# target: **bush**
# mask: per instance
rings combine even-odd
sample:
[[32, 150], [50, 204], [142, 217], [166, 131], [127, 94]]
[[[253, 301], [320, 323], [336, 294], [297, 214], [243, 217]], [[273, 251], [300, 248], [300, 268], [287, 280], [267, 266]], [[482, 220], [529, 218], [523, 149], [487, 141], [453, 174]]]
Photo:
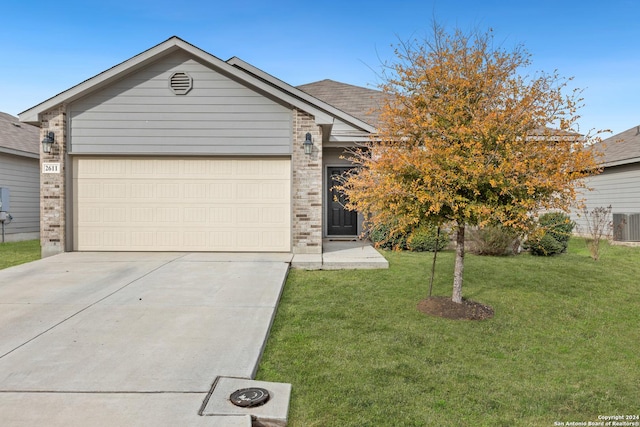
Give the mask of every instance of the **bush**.
[[520, 245], [520, 240], [514, 231], [501, 226], [488, 226], [483, 228], [471, 229], [468, 234], [470, 243], [470, 252], [480, 255], [498, 256], [511, 255], [517, 252]]
[[377, 247], [385, 249], [407, 249], [407, 238], [406, 234], [397, 233], [393, 235], [390, 234], [390, 226], [383, 224], [378, 224], [371, 229], [369, 233], [369, 238]]
[[597, 207], [590, 211], [586, 208], [583, 209], [583, 214], [586, 225], [586, 233], [587, 237], [585, 241], [589, 250], [593, 260], [599, 260], [601, 255], [602, 241], [611, 241], [613, 237], [613, 223], [611, 219], [612, 213], [612, 206], [610, 205], [607, 207]]
[[537, 237], [529, 239], [527, 245], [533, 255], [544, 256], [548, 256], [562, 253], [566, 251], [575, 223], [571, 220], [567, 214], [560, 212], [551, 212], [542, 215], [539, 219]]
[[380, 224], [375, 226], [370, 230], [369, 235], [370, 240], [378, 247], [384, 249], [409, 250], [418, 252], [427, 251], [435, 251], [437, 245], [438, 251], [443, 249], [449, 244], [449, 232], [441, 230], [440, 237], [437, 237], [437, 227], [425, 225], [419, 226], [413, 230], [406, 233], [396, 233], [392, 235], [390, 231], [391, 227], [385, 224]]
[[530, 250], [531, 254], [538, 256], [549, 256], [562, 253], [566, 250], [566, 247], [564, 246], [549, 234], [544, 234], [541, 238], [537, 239], [533, 242], [530, 242]]
[[437, 250], [439, 251], [445, 248], [449, 242], [449, 233], [445, 230], [441, 230], [438, 238], [437, 226], [420, 226], [410, 234], [407, 240], [407, 248], [412, 251], [421, 252], [426, 251], [433, 252]]

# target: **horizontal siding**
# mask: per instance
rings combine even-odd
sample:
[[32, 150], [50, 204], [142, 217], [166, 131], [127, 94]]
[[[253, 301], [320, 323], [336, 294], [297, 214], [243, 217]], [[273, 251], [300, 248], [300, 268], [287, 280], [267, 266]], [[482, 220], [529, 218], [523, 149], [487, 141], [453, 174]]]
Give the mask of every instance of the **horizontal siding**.
[[[71, 136], [71, 152], [75, 154], [153, 154], [157, 153], [178, 154], [230, 154], [285, 155], [291, 153], [292, 125], [292, 114], [289, 109], [196, 61], [184, 52], [176, 52], [101, 90], [71, 104], [70, 108]], [[193, 78], [193, 89], [186, 95], [176, 95], [169, 89], [169, 78], [175, 71], [186, 72]]]
[[[347, 159], [352, 156], [348, 151], [342, 148], [325, 148], [322, 155], [323, 159], [323, 164], [329, 166], [355, 166], [352, 162]], [[344, 156], [346, 158], [340, 158]]]
[[40, 186], [39, 163], [38, 159], [27, 158], [0, 153], [0, 187], [9, 188], [10, 192], [10, 213], [14, 219], [9, 224], [5, 224], [5, 236], [25, 233], [39, 233], [40, 212], [39, 205], [39, 190]]
[[369, 133], [360, 129], [354, 127], [340, 120], [335, 119], [332, 129], [332, 134], [337, 135], [344, 135], [365, 136], [369, 136]]
[[[584, 191], [581, 196], [585, 198], [586, 208], [590, 211], [598, 207], [608, 207], [610, 204], [612, 208], [612, 213], [640, 213], [640, 164], [634, 164], [616, 167], [606, 168], [602, 174], [590, 178], [586, 181], [588, 186], [593, 191]], [[586, 219], [575, 210], [572, 215], [573, 220], [577, 223], [579, 232], [586, 232], [587, 228]]]

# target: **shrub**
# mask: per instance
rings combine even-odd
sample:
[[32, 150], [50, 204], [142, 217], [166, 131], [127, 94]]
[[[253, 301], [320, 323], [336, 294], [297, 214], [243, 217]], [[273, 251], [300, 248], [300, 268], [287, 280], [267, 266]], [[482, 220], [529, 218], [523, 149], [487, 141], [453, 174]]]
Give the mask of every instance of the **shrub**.
[[549, 256], [562, 253], [567, 248], [563, 244], [559, 242], [549, 234], [545, 234], [533, 242], [530, 241], [529, 246], [531, 254], [538, 256]]
[[437, 226], [431, 226], [423, 225], [414, 230], [409, 236], [407, 240], [407, 248], [412, 251], [421, 252], [426, 251], [433, 252], [437, 250], [439, 251], [445, 248], [449, 242], [449, 232], [441, 229], [439, 237], [438, 238]]
[[590, 211], [586, 208], [583, 209], [583, 213], [586, 225], [586, 233], [587, 237], [585, 241], [590, 252], [592, 259], [598, 261], [601, 255], [601, 243], [604, 241], [611, 241], [613, 237], [613, 223], [611, 219], [612, 211], [612, 206], [610, 205], [607, 207], [597, 207]]
[[390, 232], [391, 226], [384, 224], [378, 224], [371, 228], [369, 235], [370, 240], [379, 248], [388, 249], [407, 249], [407, 238], [406, 234], [396, 233], [392, 235]]
[[539, 220], [539, 225], [544, 229], [546, 233], [551, 235], [552, 237], [563, 245], [563, 251], [566, 250], [568, 243], [575, 225], [574, 221], [571, 221], [568, 215], [562, 212], [551, 212], [542, 215]]
[[498, 225], [499, 226], [489, 226], [482, 228], [472, 228], [468, 234], [470, 243], [470, 252], [480, 255], [498, 256], [511, 255], [517, 252], [520, 245], [520, 240], [514, 231]]
[[548, 256], [562, 253], [566, 251], [575, 223], [571, 220], [567, 214], [560, 212], [551, 212], [541, 215], [538, 221], [538, 229], [537, 236], [529, 239], [527, 245], [533, 255], [544, 256]]

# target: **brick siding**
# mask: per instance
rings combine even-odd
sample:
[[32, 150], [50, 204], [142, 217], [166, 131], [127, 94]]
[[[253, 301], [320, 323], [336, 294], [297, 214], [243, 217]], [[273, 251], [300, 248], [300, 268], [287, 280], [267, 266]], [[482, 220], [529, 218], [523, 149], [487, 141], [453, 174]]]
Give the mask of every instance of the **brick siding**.
[[[40, 197], [40, 229], [41, 251], [42, 257], [54, 255], [65, 251], [66, 243], [66, 222], [65, 201], [66, 197], [65, 176], [66, 167], [65, 163], [66, 143], [66, 107], [63, 105], [41, 114], [41, 141], [48, 132], [53, 132], [55, 136], [55, 141], [50, 154], [40, 153], [41, 179], [40, 184], [41, 188]], [[60, 163], [60, 173], [42, 173], [42, 165], [44, 163]]]
[[[293, 253], [302, 254], [322, 254], [322, 195], [323, 191], [322, 156], [322, 129], [315, 122], [314, 117], [302, 111], [295, 109], [294, 113], [292, 166], [293, 170], [293, 201], [292, 235], [293, 245]], [[305, 155], [303, 147], [303, 143], [307, 132], [311, 133], [314, 146], [312, 155]]]

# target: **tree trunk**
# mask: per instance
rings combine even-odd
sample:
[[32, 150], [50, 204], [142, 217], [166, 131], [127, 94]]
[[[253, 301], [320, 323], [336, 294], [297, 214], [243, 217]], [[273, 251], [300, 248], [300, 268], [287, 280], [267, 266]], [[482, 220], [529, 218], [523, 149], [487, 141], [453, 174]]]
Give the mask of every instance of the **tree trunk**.
[[429, 288], [429, 293], [428, 297], [431, 298], [434, 278], [435, 273], [436, 261], [438, 251], [438, 247], [440, 239], [440, 226], [437, 227], [436, 242], [433, 257], [431, 273]]
[[462, 290], [463, 280], [464, 260], [465, 224], [459, 224], [457, 229], [456, 248], [456, 254], [454, 274], [454, 281], [453, 286], [452, 301], [456, 303], [462, 303]]

